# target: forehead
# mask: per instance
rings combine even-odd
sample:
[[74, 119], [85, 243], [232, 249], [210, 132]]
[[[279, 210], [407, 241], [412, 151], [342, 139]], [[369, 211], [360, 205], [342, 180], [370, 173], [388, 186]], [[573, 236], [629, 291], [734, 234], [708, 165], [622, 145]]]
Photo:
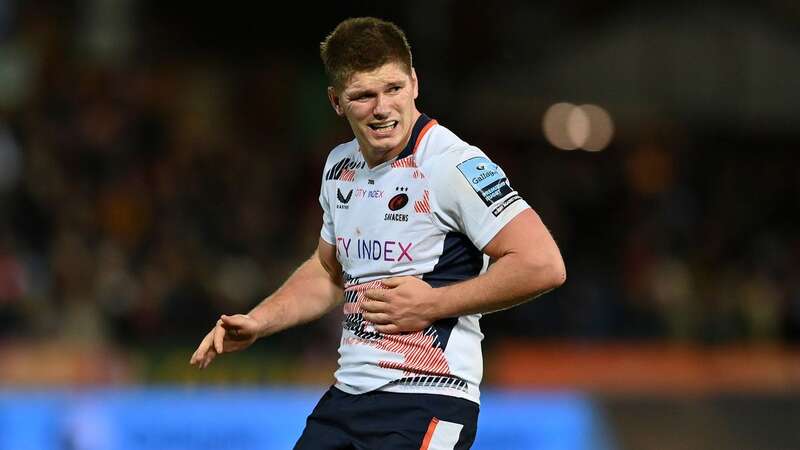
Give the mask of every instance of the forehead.
[[369, 89], [379, 88], [387, 84], [409, 80], [410, 76], [404, 68], [404, 65], [396, 62], [390, 62], [371, 71], [356, 72], [352, 74], [343, 87], [344, 91], [366, 90]]

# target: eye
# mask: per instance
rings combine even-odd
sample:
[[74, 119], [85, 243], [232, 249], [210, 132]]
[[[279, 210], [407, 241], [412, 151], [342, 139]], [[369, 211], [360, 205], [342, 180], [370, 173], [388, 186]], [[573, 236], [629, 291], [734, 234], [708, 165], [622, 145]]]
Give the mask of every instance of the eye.
[[388, 90], [391, 92], [399, 92], [402, 88], [402, 86], [393, 86]]
[[351, 101], [358, 102], [365, 102], [374, 96], [371, 94], [361, 94], [355, 96], [351, 98]]

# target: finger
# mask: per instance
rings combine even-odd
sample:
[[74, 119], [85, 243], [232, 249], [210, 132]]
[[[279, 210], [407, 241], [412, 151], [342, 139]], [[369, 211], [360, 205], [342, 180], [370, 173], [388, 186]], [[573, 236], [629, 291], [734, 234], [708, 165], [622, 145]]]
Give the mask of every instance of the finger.
[[231, 341], [245, 341], [251, 339], [253, 335], [250, 331], [242, 329], [236, 328], [230, 328], [226, 330], [225, 338]]
[[375, 325], [374, 328], [377, 332], [384, 334], [397, 334], [401, 332], [400, 328], [397, 325], [393, 324], [389, 324], [385, 325]]
[[202, 359], [205, 355], [205, 350], [201, 351], [201, 348], [198, 348], [192, 355], [190, 359], [190, 364], [193, 365], [198, 364]]
[[214, 339], [213, 337], [215, 351], [219, 354], [223, 353], [224, 346], [223, 346], [225, 334], [226, 334], [226, 330], [221, 326], [221, 321], [219, 321], [217, 326], [214, 330]]
[[366, 312], [373, 313], [385, 312], [386, 305], [384, 302], [371, 300], [363, 301], [360, 304], [361, 309]]
[[222, 327], [227, 330], [227, 335], [230, 339], [238, 341], [244, 341], [257, 336], [259, 323], [247, 315], [239, 314], [235, 316], [222, 316]]
[[195, 364], [201, 359], [201, 355], [204, 355], [205, 351], [201, 349], [203, 345], [201, 341], [200, 345], [191, 356], [189, 361], [191, 365]]
[[233, 316], [222, 315], [220, 319], [221, 320], [221, 324], [224, 328], [229, 329], [233, 328], [240, 329], [244, 327], [247, 324], [250, 317], [246, 315], [237, 314]]
[[379, 324], [383, 325], [392, 323], [388, 314], [384, 313], [364, 313], [363, 316], [364, 319], [377, 325]]
[[204, 369], [208, 367], [215, 358], [217, 354], [217, 353], [214, 349], [210, 349], [209, 351], [204, 358], [200, 366], [201, 369]]
[[386, 295], [386, 289], [372, 289], [365, 291], [364, 295], [367, 299], [379, 301], [385, 301]]
[[[240, 334], [241, 326], [237, 324], [226, 322], [226, 319], [229, 319], [229, 316], [224, 316], [220, 320], [220, 326], [223, 330], [224, 338], [235, 339], [233, 340], [240, 339]], [[223, 338], [223, 343], [225, 342]]]
[[193, 354], [190, 360], [190, 364], [196, 364], [200, 362], [205, 356], [205, 355], [212, 343], [212, 338], [213, 328], [211, 333], [210, 332], [205, 336], [196, 350]]

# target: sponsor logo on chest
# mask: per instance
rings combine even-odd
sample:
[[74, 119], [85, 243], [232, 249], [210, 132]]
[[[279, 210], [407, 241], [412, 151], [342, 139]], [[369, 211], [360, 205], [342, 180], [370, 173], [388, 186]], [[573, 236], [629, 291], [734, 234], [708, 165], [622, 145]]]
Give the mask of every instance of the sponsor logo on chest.
[[337, 237], [337, 241], [336, 246], [339, 257], [344, 257], [349, 259], [379, 261], [398, 262], [406, 261], [413, 262], [413, 257], [411, 251], [414, 243], [392, 240], [364, 239], [357, 238]]
[[402, 186], [395, 187], [396, 194], [388, 201], [387, 208], [393, 212], [384, 213], [384, 221], [407, 222], [409, 221], [408, 215], [397, 211], [401, 210], [409, 203], [409, 196], [405, 193], [408, 191], [408, 187]]
[[[390, 222], [407, 223], [413, 220], [413, 216], [430, 213], [427, 190], [410, 189], [409, 185], [422, 187], [424, 183], [422, 176], [405, 176], [380, 183], [373, 179], [367, 179], [366, 184], [349, 188], [337, 187], [336, 192], [337, 201], [335, 206], [339, 210], [350, 210], [359, 216], [351, 219], [362, 221], [380, 220], [384, 222]], [[370, 252], [357, 252], [355, 253], [366, 253], [366, 258], [373, 258], [375, 253], [370, 246]], [[355, 210], [351, 210], [350, 205], [364, 200], [368, 203], [359, 203]], [[384, 206], [380, 207], [381, 203], [374, 203], [370, 200], [381, 200]], [[388, 185], [394, 188], [384, 190], [380, 188]], [[380, 254], [385, 256], [385, 251]]]
[[341, 189], [337, 188], [337, 201], [336, 208], [346, 210], [350, 208], [348, 204], [352, 198], [353, 190], [351, 189], [344, 194]]
[[357, 188], [355, 191], [355, 195], [357, 199], [380, 199], [384, 198], [385, 192], [379, 189], [369, 189], [369, 190], [361, 188]]
[[408, 216], [407, 214], [395, 213], [385, 213], [384, 216], [384, 220], [386, 221], [407, 222], [408, 222]]

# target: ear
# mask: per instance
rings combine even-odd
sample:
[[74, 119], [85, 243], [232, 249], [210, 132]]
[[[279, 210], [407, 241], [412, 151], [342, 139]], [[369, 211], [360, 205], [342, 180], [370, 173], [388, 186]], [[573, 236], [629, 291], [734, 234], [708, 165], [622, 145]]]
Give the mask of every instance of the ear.
[[328, 97], [332, 107], [338, 116], [343, 116], [344, 112], [339, 102], [340, 98], [333, 86], [328, 86], [327, 91]]
[[419, 85], [418, 80], [415, 69], [412, 66], [411, 71], [411, 75], [413, 94], [413, 99], [417, 99], [419, 92]]

